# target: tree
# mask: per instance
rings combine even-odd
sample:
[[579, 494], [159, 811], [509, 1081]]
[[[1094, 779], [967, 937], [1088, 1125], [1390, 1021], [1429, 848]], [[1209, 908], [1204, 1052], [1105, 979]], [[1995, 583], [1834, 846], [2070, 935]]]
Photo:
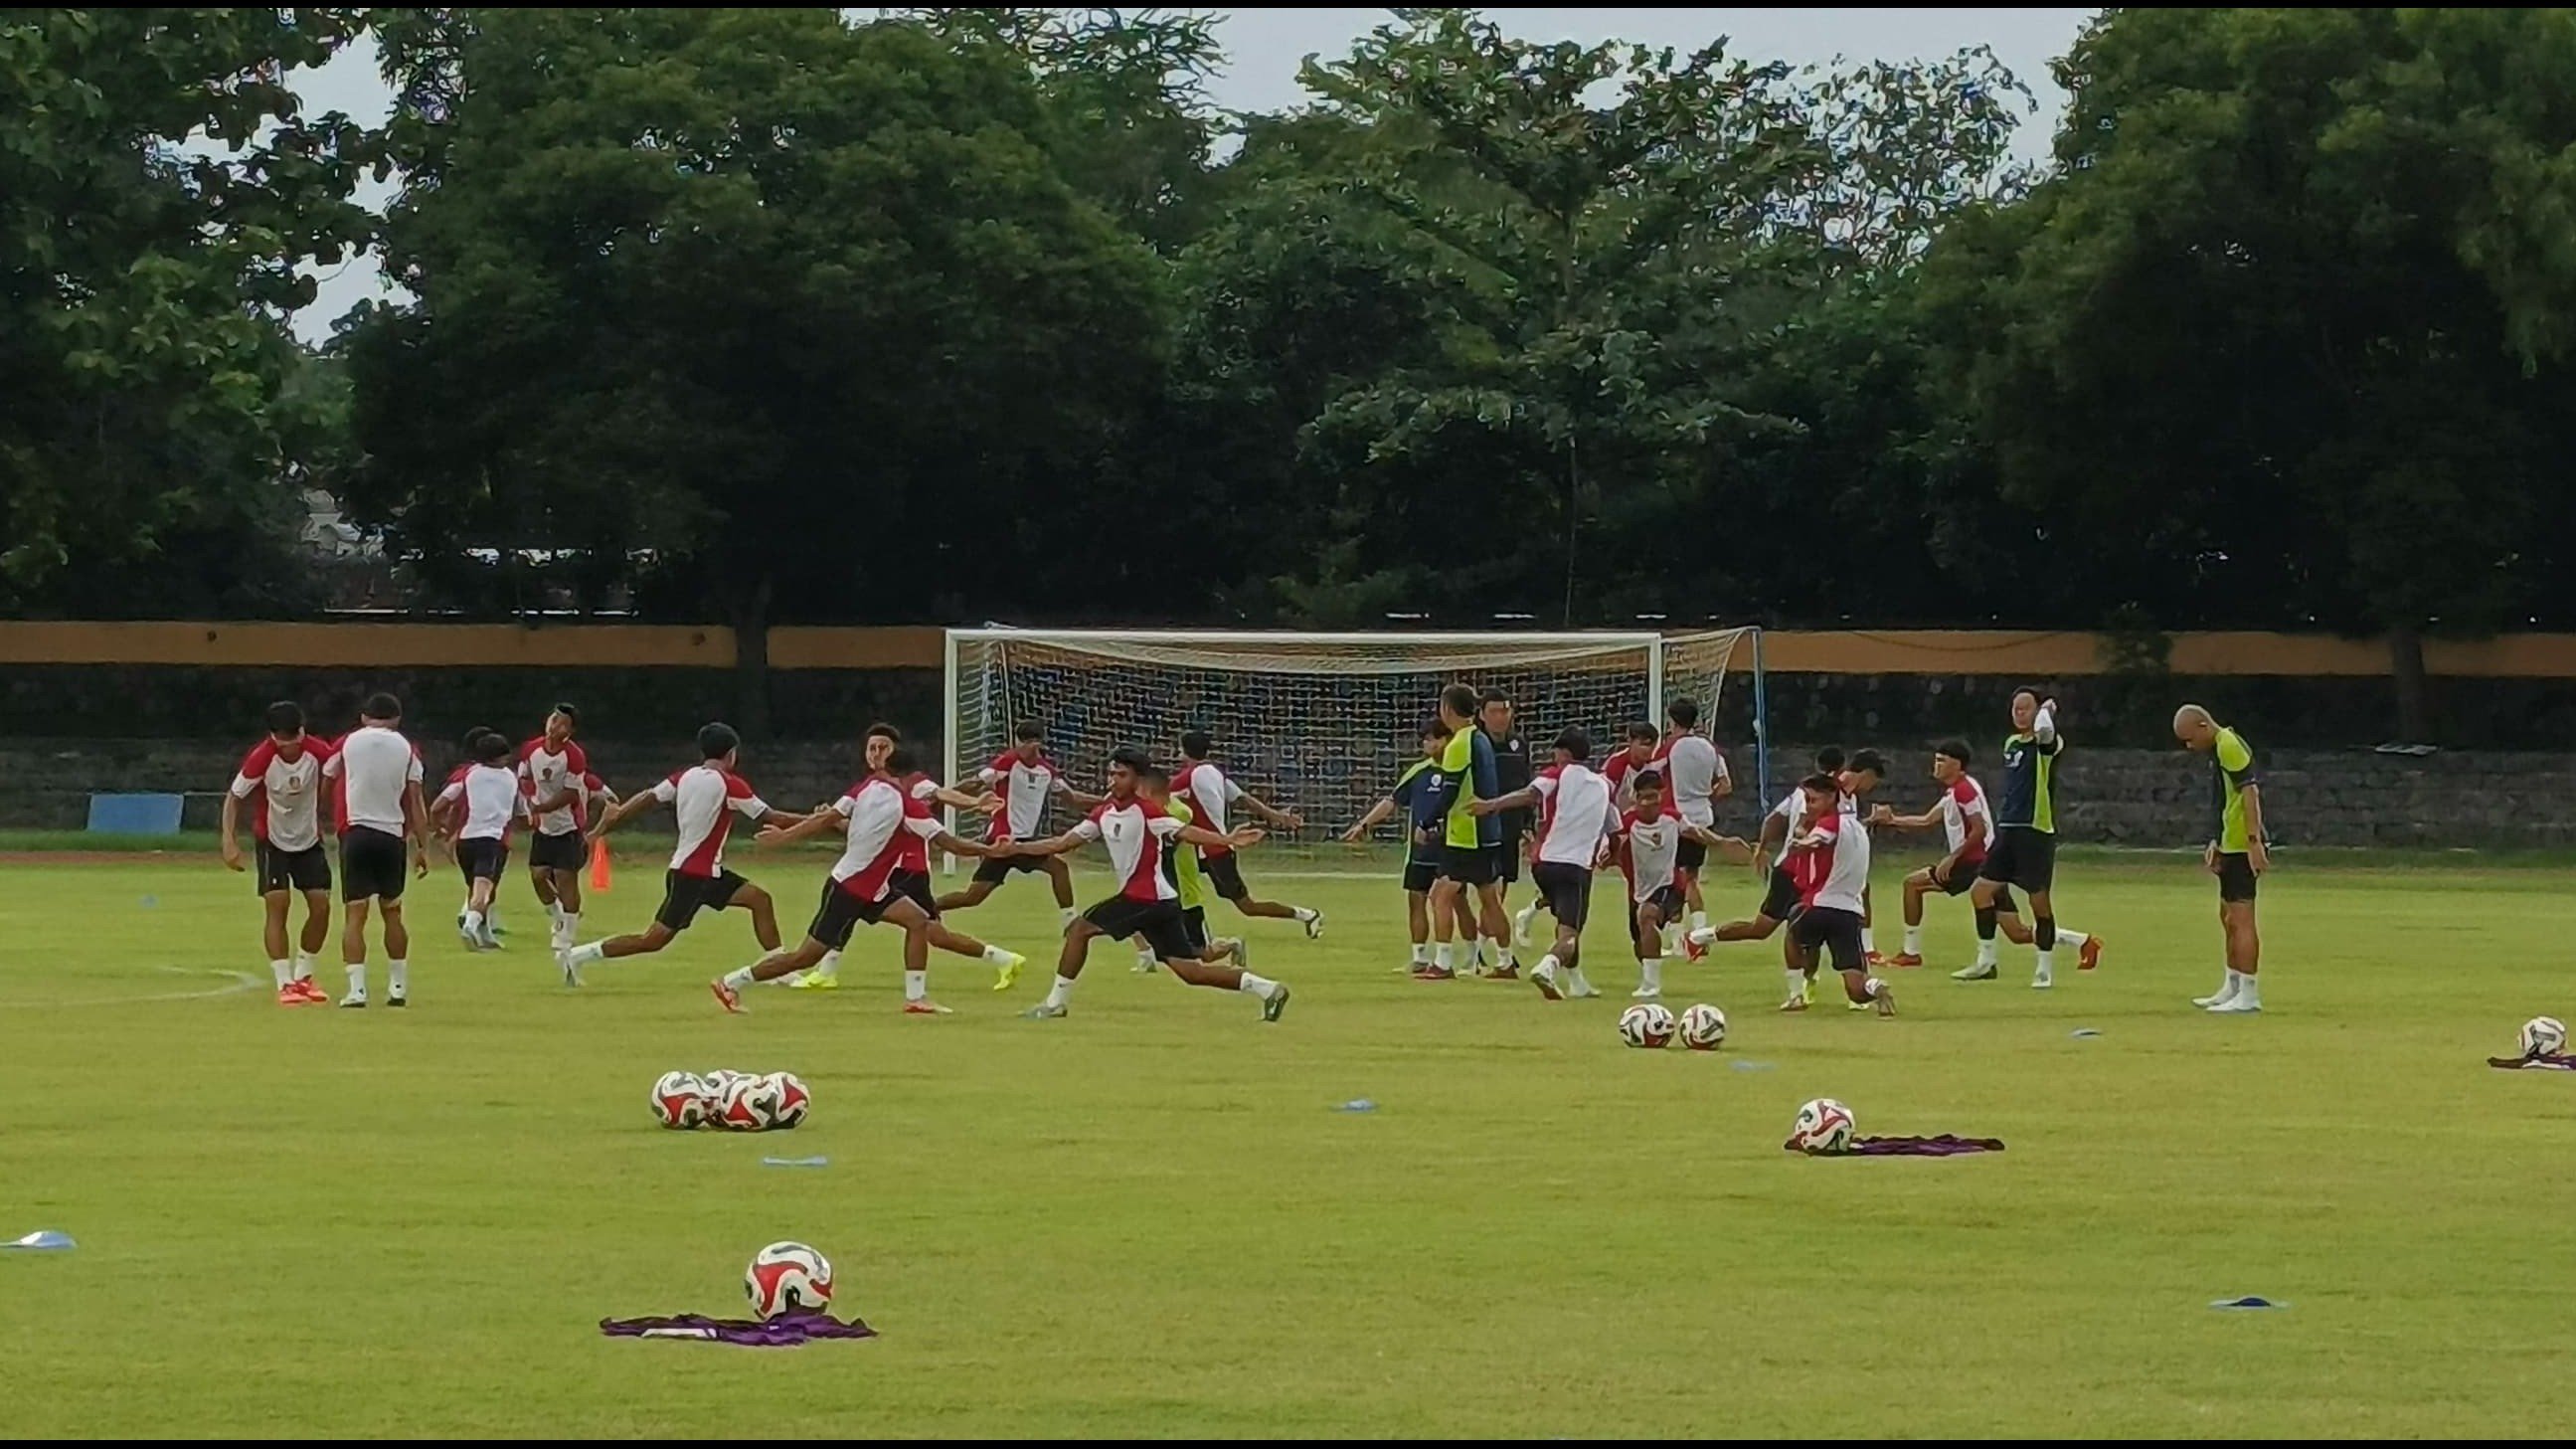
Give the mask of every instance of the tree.
[[280, 558], [295, 512], [292, 458], [328, 414], [301, 405], [288, 389], [302, 362], [283, 319], [313, 293], [298, 264], [337, 259], [366, 223], [347, 197], [375, 153], [375, 139], [337, 113], [308, 118], [282, 75], [324, 61], [357, 29], [356, 9], [201, 10], [25, 10], [0, 13], [0, 298], [0, 581], [0, 610], [127, 614], [166, 610], [260, 611], [290, 602], [299, 592]]
[[[963, 587], [1010, 595], [1022, 560], [1085, 556], [1054, 524], [1070, 505], [1063, 490], [1158, 383], [1167, 312], [1152, 252], [1073, 190], [1041, 144], [1049, 125], [1027, 67], [993, 47], [956, 46], [907, 21], [846, 25], [833, 11], [439, 12], [386, 31], [384, 61], [401, 97], [394, 140], [415, 166], [385, 225], [390, 269], [416, 300], [369, 314], [350, 341], [359, 430], [370, 454], [357, 499], [452, 585], [485, 558], [571, 557], [584, 587], [620, 578], [693, 618], [714, 601], [738, 630], [746, 730], [765, 727], [767, 627], [775, 619], [909, 618], [963, 612]], [[1090, 577], [1131, 565], [1111, 556]]]
[[2058, 536], [2115, 540], [2095, 561], [2095, 608], [2126, 607], [2162, 621], [2326, 626], [2388, 633], [2405, 735], [2431, 738], [2419, 644], [2424, 630], [2489, 630], [2564, 592], [2565, 552], [2553, 535], [2572, 502], [2564, 466], [2576, 404], [2566, 350], [2576, 334], [2576, 256], [2564, 239], [2576, 199], [2576, 14], [2554, 10], [2125, 10], [2089, 26], [2059, 70], [2074, 100], [2058, 144], [2059, 172], [2021, 204], [1972, 217], [1938, 245], [1925, 283], [1956, 405], [2014, 503], [2052, 519]]

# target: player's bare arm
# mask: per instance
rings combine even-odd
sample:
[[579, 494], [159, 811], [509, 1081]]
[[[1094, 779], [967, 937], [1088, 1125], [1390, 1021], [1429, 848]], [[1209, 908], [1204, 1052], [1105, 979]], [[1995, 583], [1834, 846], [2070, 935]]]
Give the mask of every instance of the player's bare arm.
[[1941, 821], [1939, 802], [1917, 815], [1897, 815], [1891, 807], [1883, 804], [1874, 807], [1868, 821], [1871, 826], [1891, 826], [1902, 829], [1928, 829]]
[[1241, 803], [1274, 827], [1293, 831], [1303, 828], [1303, 817], [1299, 812], [1278, 810], [1248, 791], [1239, 796]]
[[222, 860], [227, 869], [238, 873], [246, 870], [238, 838], [238, 797], [228, 788], [225, 792], [221, 809], [220, 838]]
[[2268, 848], [2262, 818], [2259, 784], [2249, 781], [2239, 791], [2243, 805], [2247, 837], [2247, 856], [2250, 869], [2259, 875], [2268, 871]]
[[929, 838], [928, 844], [933, 848], [957, 855], [981, 858], [987, 858], [1003, 854], [1004, 848], [991, 843], [966, 840], [942, 830]]
[[763, 818], [762, 826], [755, 836], [755, 843], [763, 848], [786, 845], [822, 834], [840, 819], [838, 812], [827, 807], [808, 814], [796, 815], [773, 811]]
[[1266, 832], [1256, 827], [1242, 827], [1226, 834], [1219, 834], [1194, 825], [1182, 826], [1175, 838], [1193, 844], [1240, 850], [1256, 844], [1266, 837]]
[[411, 781], [404, 788], [402, 803], [406, 832], [411, 841], [415, 878], [425, 878], [429, 869], [430, 824], [421, 786], [418, 781]]
[[1352, 844], [1360, 843], [1369, 831], [1392, 815], [1396, 807], [1392, 799], [1380, 798], [1362, 818], [1340, 834], [1339, 838], [1343, 843]]
[[1467, 802], [1467, 809], [1472, 816], [1481, 817], [1514, 809], [1535, 809], [1540, 798], [1534, 786], [1488, 799], [1481, 798]]
[[1685, 825], [1681, 833], [1685, 838], [1694, 840], [1733, 864], [1743, 865], [1752, 861], [1755, 855], [1754, 847], [1739, 837], [1721, 835], [1704, 827]]
[[616, 803], [604, 812], [589, 832], [589, 838], [594, 842], [610, 833], [656, 800], [650, 791], [639, 793]]

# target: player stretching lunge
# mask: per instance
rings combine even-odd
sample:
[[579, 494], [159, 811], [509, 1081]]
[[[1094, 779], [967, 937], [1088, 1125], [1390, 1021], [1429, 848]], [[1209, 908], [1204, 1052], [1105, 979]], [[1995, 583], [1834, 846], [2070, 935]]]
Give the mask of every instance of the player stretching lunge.
[[1955, 980], [1991, 980], [1996, 974], [1994, 938], [1998, 903], [2007, 886], [2019, 886], [2030, 896], [2035, 964], [2032, 988], [2045, 990], [2053, 985], [2054, 950], [2061, 933], [2079, 947], [2079, 969], [2092, 970], [2099, 962], [2100, 942], [2077, 932], [2061, 932], [2056, 925], [2051, 896], [2055, 851], [2054, 762], [2063, 745], [2055, 725], [2055, 700], [2042, 698], [2035, 688], [2017, 689], [2010, 704], [2015, 731], [2003, 744], [2003, 784], [1995, 808], [1997, 834], [1971, 894], [1980, 946], [1977, 963], [1952, 975]]
[[[1947, 853], [1941, 861], [1908, 874], [1904, 881], [1904, 949], [1890, 964], [1900, 968], [1921, 967], [1923, 899], [1934, 891], [1953, 896], [1967, 894], [1973, 887], [1993, 840], [1992, 814], [1983, 788], [1968, 771], [1972, 756], [1966, 743], [1952, 739], [1936, 747], [1931, 774], [1944, 790], [1931, 807], [1917, 816], [1899, 816], [1883, 805], [1871, 814], [1871, 824], [1913, 829], [1938, 825], [1944, 830]], [[2009, 889], [1998, 891], [1992, 911], [2002, 936], [2018, 945], [2030, 945], [2033, 934], [2020, 918]], [[2097, 938], [2059, 926], [2059, 937], [2098, 953]], [[1991, 937], [1983, 945], [1980, 961], [1993, 965]]]
[[1297, 920], [1310, 940], [1322, 935], [1323, 917], [1318, 910], [1252, 898], [1227, 839], [1231, 807], [1240, 804], [1276, 828], [1293, 831], [1303, 827], [1302, 817], [1296, 812], [1278, 810], [1243, 789], [1211, 761], [1212, 740], [1204, 730], [1190, 730], [1180, 736], [1181, 767], [1172, 773], [1172, 795], [1190, 806], [1206, 832], [1218, 837], [1215, 843], [1200, 850], [1201, 862], [1211, 886], [1244, 916]]
[[[1696, 960], [1710, 943], [1767, 939], [1796, 914], [1799, 905], [1796, 886], [1788, 871], [1784, 853], [1787, 842], [1799, 833], [1805, 822], [1806, 800], [1802, 786], [1793, 786], [1764, 818], [1750, 862], [1765, 881], [1765, 895], [1754, 917], [1690, 930], [1685, 939], [1689, 955]], [[1828, 746], [1818, 750], [1813, 758], [1814, 772], [1837, 777], [1844, 766], [1845, 754], [1837, 747]]]
[[[558, 703], [546, 718], [540, 735], [525, 742], [518, 750], [517, 768], [529, 797], [534, 827], [529, 846], [529, 876], [535, 896], [546, 909], [550, 923], [550, 949], [560, 953], [576, 941], [583, 904], [581, 877], [584, 864], [584, 830], [593, 776], [583, 748], [572, 738], [578, 726], [578, 710], [570, 703]], [[601, 794], [609, 804], [616, 801], [602, 786]]]
[[[265, 717], [267, 736], [248, 752], [224, 796], [220, 844], [225, 867], [238, 873], [245, 868], [238, 842], [239, 802], [256, 797], [252, 820], [256, 886], [263, 900], [263, 934], [280, 1005], [328, 1004], [329, 998], [312, 980], [313, 967], [329, 936], [331, 874], [321, 839], [319, 801], [327, 744], [307, 735], [300, 706], [283, 700], [268, 707]], [[303, 894], [307, 915], [298, 945], [290, 960], [288, 941], [291, 892]]]
[[838, 826], [844, 829], [844, 851], [824, 884], [817, 911], [802, 941], [782, 951], [773, 944], [761, 960], [709, 983], [711, 990], [729, 1013], [741, 1012], [740, 989], [815, 966], [827, 954], [845, 949], [857, 925], [886, 923], [904, 931], [905, 1014], [950, 1015], [927, 997], [927, 956], [932, 946], [989, 962], [1002, 972], [996, 990], [1009, 987], [1025, 958], [946, 929], [928, 890], [927, 857], [931, 846], [979, 858], [997, 847], [963, 841], [944, 830], [928, 806], [932, 792], [915, 793], [914, 781], [922, 781], [907, 750], [891, 745], [875, 770], [833, 803], [803, 818], [762, 829], [757, 840], [765, 846], [790, 843]]
[[[1801, 907], [1790, 929], [1791, 944], [1808, 958], [1808, 974], [1819, 949], [1829, 953], [1854, 1008], [1874, 1007], [1882, 1018], [1894, 1015], [1894, 995], [1885, 982], [1871, 976], [1861, 938], [1862, 894], [1869, 880], [1870, 844], [1865, 825], [1839, 807], [1844, 785], [1834, 777], [1818, 773], [1801, 782], [1809, 825], [1788, 844], [1788, 859], [1793, 879], [1797, 882]], [[1802, 991], [1796, 967], [1791, 969], [1793, 993]]]
[[[1661, 737], [1651, 721], [1637, 720], [1624, 727], [1625, 744], [1609, 755], [1599, 772], [1611, 786], [1614, 806], [1624, 813], [1635, 804], [1634, 784], [1637, 772], [1655, 763], [1659, 756]], [[1514, 915], [1513, 924], [1515, 945], [1528, 945], [1536, 915], [1547, 903], [1542, 895]]]
[[2195, 999], [2194, 1004], [2223, 1015], [2261, 1012], [2258, 977], [2260, 948], [2256, 917], [2257, 879], [2268, 870], [2268, 847], [2263, 827], [2258, 772], [2254, 750], [2235, 729], [2220, 725], [2205, 707], [2186, 703], [2173, 719], [2176, 736], [2191, 750], [2211, 755], [2213, 776], [2211, 836], [2204, 853], [2205, 867], [2218, 878], [2220, 899], [2219, 914], [2224, 936], [2226, 972], [2221, 988], [2211, 996]]
[[[1042, 838], [1049, 799], [1059, 796], [1079, 810], [1088, 811], [1101, 801], [1072, 787], [1044, 752], [1043, 727], [1037, 720], [1023, 720], [1013, 728], [1014, 745], [980, 771], [980, 782], [1002, 798], [1004, 808], [994, 815], [987, 838], [994, 843]], [[980, 861], [967, 887], [938, 898], [941, 911], [965, 910], [981, 904], [1014, 873], [1041, 871], [1047, 876], [1058, 910], [1061, 925], [1069, 926], [1076, 915], [1070, 871], [1062, 859], [993, 854]]]
[[1580, 935], [1587, 918], [1594, 869], [1619, 817], [1609, 781], [1589, 766], [1591, 743], [1585, 730], [1569, 726], [1553, 742], [1553, 763], [1521, 790], [1468, 802], [1469, 813], [1480, 818], [1539, 807], [1542, 822], [1532, 874], [1557, 924], [1553, 948], [1534, 966], [1530, 980], [1547, 1001], [1561, 1000], [1570, 986], [1576, 995], [1598, 995], [1582, 977], [1579, 958]]
[[[931, 804], [944, 804], [970, 811], [991, 810], [996, 803], [990, 796], [971, 796], [942, 786], [915, 767], [911, 754], [901, 748], [901, 734], [895, 726], [881, 722], [870, 725], [863, 737], [863, 756], [867, 774], [887, 776], [927, 813]], [[936, 923], [946, 906], [930, 888], [928, 847], [916, 833], [899, 835], [906, 857], [896, 876], [897, 886], [920, 905], [924, 913]], [[814, 966], [780, 977], [780, 984], [801, 989], [837, 990], [841, 949], [836, 947], [827, 951]], [[1007, 989], [1016, 973], [1016, 966], [994, 989]], [[933, 1006], [915, 1014], [945, 1014], [946, 1008]], [[829, 801], [818, 809], [831, 812], [838, 807]], [[902, 761], [899, 770], [894, 763], [900, 753]]]
[[1447, 725], [1435, 719], [1420, 732], [1422, 757], [1403, 769], [1393, 789], [1340, 837], [1345, 844], [1360, 844], [1374, 827], [1401, 811], [1405, 818], [1406, 852], [1402, 883], [1406, 897], [1411, 949], [1409, 970], [1419, 973], [1431, 965], [1429, 894], [1435, 879], [1440, 848], [1441, 802], [1432, 774], [1452, 733]]
[[1188, 845], [1219, 845], [1230, 851], [1257, 843], [1262, 832], [1247, 827], [1227, 836], [1183, 823], [1139, 795], [1150, 762], [1140, 751], [1125, 747], [1111, 756], [1107, 799], [1068, 832], [1046, 840], [1016, 843], [1002, 848], [1033, 855], [1061, 855], [1091, 840], [1104, 844], [1119, 885], [1117, 893], [1091, 907], [1068, 929], [1047, 1000], [1024, 1014], [1035, 1020], [1066, 1017], [1069, 997], [1093, 939], [1142, 934], [1172, 973], [1188, 984], [1252, 994], [1262, 1001], [1263, 1021], [1276, 1021], [1287, 1003], [1290, 988], [1247, 971], [1204, 963], [1188, 939], [1175, 884], [1161, 869], [1161, 853]]
[[1659, 999], [1666, 932], [1687, 908], [1681, 888], [1680, 850], [1685, 842], [1696, 842], [1704, 852], [1715, 847], [1733, 863], [1745, 864], [1753, 858], [1747, 843], [1688, 823], [1671, 809], [1661, 772], [1650, 768], [1630, 771], [1631, 805], [1621, 815], [1614, 838], [1629, 889], [1630, 925], [1640, 973], [1640, 984], [1631, 996], [1646, 1000]]
[[[1713, 830], [1715, 802], [1729, 796], [1733, 784], [1723, 755], [1699, 727], [1699, 709], [1694, 701], [1686, 698], [1673, 700], [1666, 709], [1672, 731], [1662, 746], [1662, 776], [1670, 806], [1684, 823], [1704, 833]], [[1689, 912], [1689, 928], [1695, 930], [1707, 926], [1700, 876], [1706, 847], [1698, 837], [1685, 835], [1679, 847], [1677, 866]]]
[[606, 812], [589, 833], [595, 842], [650, 805], [669, 804], [674, 808], [679, 840], [666, 873], [666, 894], [652, 922], [643, 933], [621, 935], [564, 949], [557, 957], [567, 986], [580, 985], [580, 968], [603, 960], [658, 952], [692, 923], [699, 910], [741, 908], [750, 914], [755, 938], [765, 951], [776, 951], [781, 943], [771, 896], [723, 865], [723, 851], [735, 814], [761, 824], [775, 816], [784, 824], [808, 818], [776, 813], [735, 770], [740, 743], [737, 732], [722, 723], [710, 723], [697, 732], [701, 763], [675, 773], [649, 790], [634, 794]]
[[[1162, 869], [1175, 890], [1188, 940], [1203, 963], [1214, 964], [1230, 960], [1237, 966], [1249, 966], [1248, 944], [1241, 938], [1210, 938], [1205, 910], [1211, 896], [1194, 850], [1178, 846], [1162, 853]], [[1195, 825], [1195, 815], [1187, 804], [1171, 797], [1169, 773], [1157, 767], [1149, 767], [1140, 778], [1139, 796], [1175, 817], [1185, 826]], [[1141, 954], [1136, 971], [1148, 974], [1160, 965], [1149, 944], [1141, 935], [1128, 938]]]
[[524, 803], [519, 778], [511, 767], [511, 748], [505, 736], [485, 729], [474, 741], [474, 757], [441, 792], [437, 805], [452, 812], [452, 854], [468, 883], [467, 909], [458, 934], [471, 952], [497, 949], [487, 919], [506, 860], [506, 835], [513, 822], [522, 817]]
[[420, 787], [422, 768], [415, 746], [399, 732], [401, 706], [392, 694], [376, 693], [361, 706], [360, 727], [342, 739], [325, 762], [324, 773], [338, 789], [344, 910], [343, 955], [348, 985], [340, 1007], [366, 1007], [367, 925], [371, 904], [380, 907], [389, 966], [387, 1006], [407, 1006], [408, 931], [403, 916], [405, 845], [409, 843], [413, 876], [427, 876], [427, 814]]

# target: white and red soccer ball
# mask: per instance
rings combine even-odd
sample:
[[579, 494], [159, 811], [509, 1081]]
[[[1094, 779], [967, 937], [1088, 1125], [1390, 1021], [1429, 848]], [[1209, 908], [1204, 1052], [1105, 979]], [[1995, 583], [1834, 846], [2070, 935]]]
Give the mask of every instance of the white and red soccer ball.
[[750, 1263], [745, 1276], [746, 1292], [755, 1315], [765, 1321], [789, 1314], [822, 1312], [833, 1296], [833, 1270], [828, 1260], [815, 1249], [797, 1242], [777, 1242], [761, 1249]]
[[799, 1077], [785, 1071], [759, 1074], [720, 1070], [702, 1075], [676, 1071], [665, 1074], [655, 1082], [650, 1099], [657, 1122], [673, 1130], [709, 1126], [723, 1130], [753, 1132], [794, 1128], [807, 1117], [811, 1103], [810, 1091]]
[[1622, 1040], [1631, 1047], [1659, 1049], [1669, 1045], [1677, 1030], [1676, 1019], [1671, 1011], [1659, 1003], [1646, 1002], [1629, 1006], [1619, 1017], [1618, 1028]]
[[1678, 1018], [1678, 1035], [1684, 1046], [1695, 1051], [1710, 1051], [1718, 1049], [1726, 1039], [1728, 1023], [1723, 1011], [1713, 1004], [1700, 1003], [1688, 1006]]
[[2559, 1054], [2566, 1045], [2567, 1029], [2561, 1021], [2553, 1017], [2539, 1016], [2525, 1023], [2520, 1032], [2521, 1057], [2528, 1059]]
[[693, 1073], [674, 1071], [666, 1073], [655, 1082], [651, 1095], [651, 1104], [657, 1121], [666, 1128], [686, 1130], [706, 1122], [715, 1095], [707, 1081]]
[[1813, 1154], [1839, 1153], [1850, 1149], [1855, 1129], [1855, 1119], [1850, 1109], [1835, 1099], [1813, 1099], [1800, 1106], [1792, 1133], [1786, 1145], [1790, 1149]]

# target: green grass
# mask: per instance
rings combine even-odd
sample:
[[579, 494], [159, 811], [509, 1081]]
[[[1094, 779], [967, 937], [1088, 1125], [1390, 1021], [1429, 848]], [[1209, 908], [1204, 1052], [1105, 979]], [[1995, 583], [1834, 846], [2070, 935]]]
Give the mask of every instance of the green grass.
[[[2216, 977], [2210, 885], [2185, 862], [2080, 863], [2062, 882], [2066, 920], [2109, 937], [2106, 969], [2032, 993], [2019, 951], [1990, 985], [1901, 972], [1902, 1018], [1780, 1017], [1769, 946], [1669, 969], [1671, 1005], [1717, 1000], [1736, 1026], [1723, 1054], [1625, 1051], [1611, 1028], [1632, 979], [1614, 926], [1595, 927], [1593, 971], [1614, 999], [1548, 1007], [1523, 987], [1404, 981], [1400, 918], [1383, 881], [1266, 878], [1333, 916], [1323, 943], [1263, 923], [1260, 966], [1297, 987], [1286, 1021], [1262, 1028], [1251, 1001], [1130, 975], [1124, 950], [1099, 952], [1065, 1022], [1021, 1022], [1044, 968], [1003, 998], [966, 962], [934, 967], [952, 1019], [900, 1018], [888, 933], [863, 934], [840, 994], [757, 993], [745, 1018], [722, 1016], [701, 982], [753, 954], [738, 914], [704, 922], [662, 959], [601, 969], [573, 996], [530, 949], [469, 958], [445, 932], [424, 931], [408, 1014], [272, 1006], [246, 883], [199, 858], [1, 868], [0, 1055], [18, 1088], [0, 1143], [0, 1237], [53, 1226], [81, 1240], [70, 1255], [0, 1254], [0, 1343], [12, 1435], [1516, 1435], [2544, 1435], [2568, 1415], [2576, 1078], [2486, 1069], [2526, 1015], [2573, 1009], [2561, 959], [2576, 907], [2560, 880], [2532, 871], [2287, 870], [2267, 882], [2268, 1016], [2212, 1020], [2183, 1004]], [[767, 1240], [818, 1244], [881, 1340], [775, 1352], [601, 1338], [602, 1315], [739, 1310], [741, 1265]], [[792, 1137], [671, 1134], [649, 1125], [645, 1088], [665, 1068], [796, 1069], [815, 1091], [815, 1117]], [[1949, 1161], [1805, 1161], [1778, 1150], [1797, 1103], [1823, 1093], [1851, 1102], [1865, 1131], [1997, 1134], [2007, 1154]], [[1028, 878], [964, 921], [1034, 953], [1052, 936], [1052, 906]], [[593, 923], [639, 925], [655, 901], [652, 862], [633, 856]], [[800, 924], [822, 862], [744, 853]], [[1965, 907], [1934, 902], [1935, 961], [1968, 950]], [[2285, 1313], [2218, 1314], [2209, 1300], [2251, 1292], [2290, 1302]], [[444, 923], [455, 893], [443, 872], [421, 898], [425, 926]], [[829, 1155], [824, 1171], [762, 1168], [778, 1152]], [[525, 943], [540, 921], [515, 880], [509, 906]]]

